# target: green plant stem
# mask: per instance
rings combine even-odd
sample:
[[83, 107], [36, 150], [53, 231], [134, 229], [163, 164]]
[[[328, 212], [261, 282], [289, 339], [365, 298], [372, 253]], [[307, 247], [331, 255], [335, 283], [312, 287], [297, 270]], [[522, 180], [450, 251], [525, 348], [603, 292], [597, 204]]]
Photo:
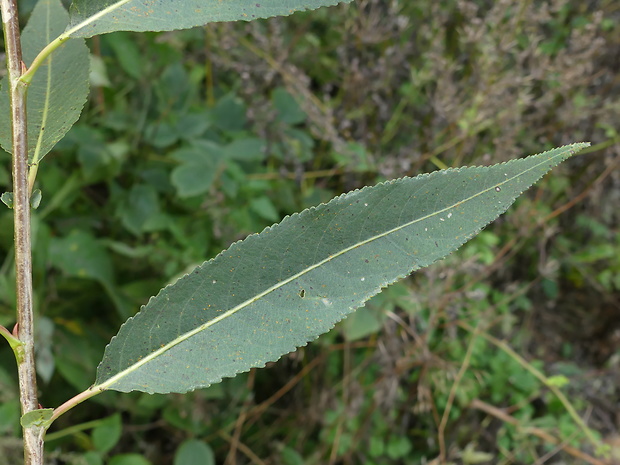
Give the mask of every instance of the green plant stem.
[[11, 335], [10, 331], [3, 326], [0, 325], [0, 334], [6, 338], [9, 342], [14, 339], [16, 340], [12, 334]]
[[[34, 332], [30, 222], [30, 206], [29, 195], [26, 103], [27, 84], [20, 80], [23, 66], [19, 25], [19, 18], [16, 0], [0, 0], [0, 6], [2, 15], [8, 73], [11, 112], [13, 152], [12, 160], [13, 170], [15, 265], [16, 273], [17, 330], [14, 335], [20, 342], [17, 360], [22, 415], [38, 408], [34, 346]], [[43, 440], [44, 428], [36, 426], [23, 428], [24, 446], [24, 465], [43, 465]]]
[[475, 329], [469, 342], [466, 354], [452, 386], [450, 390], [447, 403], [443, 413], [441, 421], [438, 427], [438, 440], [440, 451], [440, 459], [442, 463], [446, 461], [445, 432], [449, 418], [451, 409], [460, 383], [471, 362], [471, 358], [476, 341], [479, 335], [479, 323]]
[[70, 399], [54, 410], [54, 411], [49, 423], [50, 424], [63, 414], [72, 408], [76, 406], [86, 400], [102, 392], [102, 389], [90, 388], [77, 395]]
[[47, 434], [45, 437], [45, 439], [48, 444], [52, 441], [58, 440], [87, 430], [96, 428], [103, 423], [105, 423], [105, 419], [97, 419], [68, 427], [53, 433]]
[[7, 341], [14, 352], [17, 361], [19, 362], [23, 357], [23, 343], [12, 334], [4, 327], [0, 325], [0, 333]]
[[54, 51], [70, 38], [66, 34], [62, 34], [48, 44], [35, 58], [29, 68], [19, 78], [20, 83], [26, 85], [30, 84], [34, 75], [39, 68], [46, 60], [49, 56]]

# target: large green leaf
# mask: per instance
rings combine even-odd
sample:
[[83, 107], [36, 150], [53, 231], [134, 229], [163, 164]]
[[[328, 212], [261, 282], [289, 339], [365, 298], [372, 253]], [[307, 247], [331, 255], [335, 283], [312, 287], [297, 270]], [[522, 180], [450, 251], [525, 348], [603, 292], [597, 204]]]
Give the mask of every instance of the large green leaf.
[[[79, 117], [89, 93], [89, 51], [83, 39], [68, 41], [46, 60], [33, 79], [28, 88], [27, 104], [29, 161], [37, 164], [67, 132]], [[39, 0], [34, 9], [22, 35], [23, 58], [26, 64], [30, 64], [40, 51], [51, 41], [63, 32], [69, 21], [69, 16], [59, 0]], [[8, 89], [8, 78], [2, 80], [0, 96], [0, 144], [7, 151], [11, 152], [12, 146]]]
[[424, 267], [454, 251], [507, 209], [520, 194], [554, 166], [587, 145], [582, 143], [559, 148], [537, 155], [492, 166], [451, 169], [420, 176], [395, 180], [348, 193], [319, 206], [285, 218], [282, 222], [238, 243], [160, 292], [137, 315], [126, 322], [108, 346], [98, 369], [94, 390], [112, 389], [125, 392], [136, 390], [154, 393], [184, 392], [209, 385], [274, 360], [314, 339], [389, 284], [417, 269]]
[[70, 8], [71, 20], [66, 32], [71, 37], [85, 37], [117, 31], [166, 31], [190, 28], [213, 22], [262, 19], [277, 16], [289, 15], [297, 11], [310, 10], [325, 6], [331, 6], [341, 3], [348, 3], [353, 0], [74, 0]]

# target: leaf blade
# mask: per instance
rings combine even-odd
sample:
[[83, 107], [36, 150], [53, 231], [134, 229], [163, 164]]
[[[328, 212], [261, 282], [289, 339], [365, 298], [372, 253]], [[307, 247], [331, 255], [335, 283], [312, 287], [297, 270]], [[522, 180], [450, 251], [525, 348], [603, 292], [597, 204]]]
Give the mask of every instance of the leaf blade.
[[224, 2], [220, 0], [161, 0], [157, 1], [131, 0], [106, 0], [102, 1], [86, 0], [74, 0], [70, 8], [71, 20], [66, 31], [67, 36], [88, 38], [94, 35], [118, 31], [133, 31], [137, 32], [154, 31], [168, 31], [201, 26], [211, 22], [263, 19], [275, 16], [287, 16], [297, 11], [310, 10], [325, 6], [331, 6], [341, 3], [348, 3], [353, 0], [260, 0], [228, 0]]
[[390, 283], [445, 256], [455, 250], [508, 208], [520, 194], [549, 170], [587, 144], [574, 144], [534, 156], [489, 167], [475, 167], [441, 171], [412, 178], [404, 178], [345, 194], [327, 203], [284, 219], [281, 223], [239, 242], [159, 293], [134, 317], [127, 321], [105, 350], [93, 389], [138, 390], [154, 393], [184, 392], [209, 385], [274, 360], [317, 337]]
[[[46, 60], [34, 77], [28, 88], [27, 103], [29, 163], [37, 164], [69, 130], [78, 119], [89, 94], [89, 71], [90, 63], [89, 52], [84, 39], [68, 41]], [[62, 33], [69, 20], [69, 16], [59, 0], [40, 0], [36, 5], [22, 34], [23, 57], [26, 63], [31, 63], [43, 47], [57, 36]], [[10, 106], [8, 93], [9, 79], [3, 78], [0, 96], [0, 145], [8, 152], [12, 152], [12, 143], [10, 125]]]

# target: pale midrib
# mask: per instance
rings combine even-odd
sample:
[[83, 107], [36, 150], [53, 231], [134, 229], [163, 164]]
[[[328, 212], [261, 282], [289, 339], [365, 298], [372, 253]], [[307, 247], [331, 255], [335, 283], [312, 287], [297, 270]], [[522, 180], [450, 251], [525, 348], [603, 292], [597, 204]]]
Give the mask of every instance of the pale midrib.
[[130, 2], [132, 0], [121, 0], [103, 9], [97, 13], [91, 16], [87, 19], [78, 24], [69, 30], [64, 32], [62, 35], [63, 36], [69, 37], [76, 32], [92, 23], [105, 16], [111, 13], [122, 6]]
[[[52, 55], [48, 58], [47, 79], [46, 84], [45, 101], [43, 107], [41, 121], [41, 125], [37, 139], [37, 141], [33, 155], [32, 162], [34, 165], [40, 161], [39, 156], [41, 152], [43, 143], [44, 134], [46, 130], [48, 117], [50, 106], [51, 94], [52, 72], [53, 57]], [[49, 25], [50, 17], [50, 12], [48, 8], [47, 15], [47, 31], [49, 32], [51, 26]], [[49, 42], [49, 33], [47, 39]]]
[[104, 390], [121, 379], [182, 342], [225, 319], [274, 291], [342, 255], [363, 245], [382, 238], [419, 222], [429, 219], [455, 207], [516, 179], [546, 163], [565, 155], [573, 149], [574, 145], [566, 146], [566, 150], [551, 158], [547, 158], [520, 173], [449, 206], [425, 216], [403, 224], [350, 246], [335, 254], [278, 283], [250, 299], [242, 303], [204, 324], [176, 338], [167, 344], [101, 384], [92, 386], [90, 390]]

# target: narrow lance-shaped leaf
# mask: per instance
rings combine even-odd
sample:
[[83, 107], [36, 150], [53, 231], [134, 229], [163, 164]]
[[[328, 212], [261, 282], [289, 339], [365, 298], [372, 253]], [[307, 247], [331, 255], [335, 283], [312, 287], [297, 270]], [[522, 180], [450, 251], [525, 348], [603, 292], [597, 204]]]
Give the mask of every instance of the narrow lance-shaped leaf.
[[289, 15], [297, 11], [310, 10], [325, 6], [331, 6], [341, 3], [348, 3], [353, 0], [74, 0], [70, 8], [71, 20], [66, 32], [69, 37], [85, 37], [117, 31], [170, 31], [204, 25], [211, 22], [249, 20]]
[[203, 387], [274, 360], [317, 337], [390, 283], [451, 253], [505, 211], [521, 193], [552, 168], [588, 144], [580, 143], [559, 148], [537, 155], [492, 166], [451, 169], [420, 176], [395, 180], [348, 193], [319, 206], [285, 218], [282, 222], [238, 243], [163, 290], [136, 315], [125, 323], [106, 349], [93, 390], [143, 391], [153, 393], [184, 392]]
[[[68, 41], [46, 60], [33, 79], [28, 88], [27, 102], [29, 163], [38, 163], [67, 132], [79, 117], [89, 93], [89, 52], [84, 39]], [[47, 44], [63, 32], [69, 20], [69, 16], [59, 0], [39, 0], [34, 9], [22, 34], [23, 58], [27, 66]], [[8, 152], [12, 152], [12, 143], [10, 125], [10, 112], [8, 90], [8, 77], [2, 80], [0, 96], [0, 145]]]

